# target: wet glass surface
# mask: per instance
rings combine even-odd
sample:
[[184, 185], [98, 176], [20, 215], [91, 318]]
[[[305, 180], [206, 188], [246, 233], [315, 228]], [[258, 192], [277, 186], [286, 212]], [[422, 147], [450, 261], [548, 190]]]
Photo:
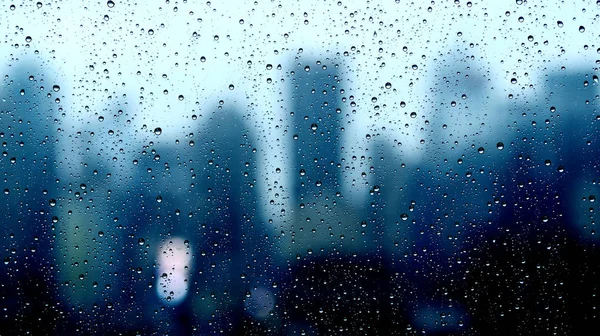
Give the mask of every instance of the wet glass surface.
[[599, 48], [595, 35], [600, 3], [512, 1], [507, 3], [374, 1], [261, 1], [242, 3], [175, 1], [110, 1], [93, 2], [10, 2], [0, 5], [2, 75], [0, 86], [1, 201], [0, 244], [2, 257], [0, 285], [1, 335], [105, 335], [584, 335], [597, 328], [600, 253], [596, 221], [600, 178]]

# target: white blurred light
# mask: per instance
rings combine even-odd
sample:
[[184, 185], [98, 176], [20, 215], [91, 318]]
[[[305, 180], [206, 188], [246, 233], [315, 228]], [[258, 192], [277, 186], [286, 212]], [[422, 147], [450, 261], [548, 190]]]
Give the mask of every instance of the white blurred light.
[[164, 242], [159, 248], [157, 258], [158, 269], [157, 284], [156, 288], [158, 297], [169, 305], [175, 306], [182, 302], [187, 295], [189, 285], [190, 267], [192, 259], [190, 252], [189, 244], [183, 238], [175, 237]]

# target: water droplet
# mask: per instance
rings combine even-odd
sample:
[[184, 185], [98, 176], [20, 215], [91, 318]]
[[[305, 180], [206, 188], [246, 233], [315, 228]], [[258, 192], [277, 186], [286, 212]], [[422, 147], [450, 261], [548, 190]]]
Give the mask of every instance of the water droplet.
[[38, 7], [36, 8], [40, 8], [44, 5], [40, 2], [37, 2], [36, 6]]
[[162, 197], [161, 196], [157, 196], [156, 199], [157, 202], [160, 203], [162, 202]]
[[159, 127], [158, 127], [154, 129], [154, 133], [157, 135], [160, 135], [162, 133], [162, 129]]
[[413, 64], [412, 67], [413, 70], [417, 70], [418, 68], [419, 67], [415, 64]]
[[385, 86], [386, 89], [390, 89], [392, 86], [393, 85], [389, 82], [387, 82], [386, 81]]
[[404, 221], [406, 221], [408, 219], [408, 215], [406, 213], [402, 213], [400, 216], [400, 218]]
[[502, 150], [504, 148], [504, 144], [502, 142], [498, 142], [497, 144], [497, 148], [500, 150]]
[[412, 118], [416, 118], [417, 114], [416, 112], [411, 112], [410, 117]]
[[229, 87], [230, 90], [234, 90], [234, 88], [235, 88], [233, 84], [230, 84]]
[[512, 78], [511, 80], [511, 84], [517, 84], [517, 79], [516, 78]]
[[184, 100], [184, 96], [183, 95], [179, 95], [178, 98], [178, 100], [183, 101]]
[[311, 124], [311, 130], [316, 131], [318, 129], [318, 125], [316, 123], [312, 123], [314, 124]]
[[560, 28], [562, 28], [564, 25], [562, 21], [557, 21], [557, 26]]
[[585, 32], [585, 27], [584, 26], [580, 26], [579, 28], [579, 32], [581, 33]]
[[154, 35], [154, 30], [153, 29], [149, 29], [148, 31], [148, 35]]
[[145, 244], [145, 240], [143, 238], [139, 238], [138, 241], [138, 245], [143, 246]]
[[478, 149], [478, 153], [481, 154], [483, 154], [485, 151], [483, 147], [479, 147]]
[[107, 6], [110, 8], [112, 8], [116, 5], [115, 4], [112, 0], [110, 0], [107, 2]]
[[56, 85], [53, 86], [53, 91], [55, 92], [59, 92], [60, 90], [60, 86]]
[[310, 68], [307, 64], [307, 66], [305, 66], [304, 70], [307, 72], [311, 71], [310, 70]]
[[32, 37], [31, 36], [27, 36], [25, 39], [26, 42], [29, 43], [32, 41]]

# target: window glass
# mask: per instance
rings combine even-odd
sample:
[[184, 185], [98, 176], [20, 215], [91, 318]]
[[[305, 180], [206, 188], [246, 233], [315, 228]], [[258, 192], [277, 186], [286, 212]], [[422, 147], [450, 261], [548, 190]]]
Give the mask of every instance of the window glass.
[[526, 1], [279, 1], [227, 2], [102, 0], [93, 2], [61, 1], [11, 1], [1, 4], [0, 72], [1, 216], [0, 324], [6, 334], [99, 335], [418, 335], [587, 334], [596, 327], [599, 262], [596, 198], [600, 193], [600, 124], [598, 77], [600, 46], [595, 42], [600, 2]]

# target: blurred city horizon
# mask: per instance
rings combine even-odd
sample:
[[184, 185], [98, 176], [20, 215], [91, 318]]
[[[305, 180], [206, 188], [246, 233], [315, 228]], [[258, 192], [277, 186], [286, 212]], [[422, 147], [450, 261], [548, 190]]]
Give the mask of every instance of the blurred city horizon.
[[[209, 2], [194, 10], [188, 2], [149, 4], [159, 15], [121, 9], [137, 5], [112, 1], [87, 7], [36, 3], [8, 6], [5, 45], [12, 47], [3, 67], [0, 108], [4, 218], [0, 226], [4, 276], [0, 282], [2, 324], [8, 334], [153, 334], [304, 335], [425, 334], [434, 335], [577, 334], [596, 329], [599, 258], [596, 201], [600, 171], [600, 125], [597, 46], [584, 44], [597, 18], [579, 8], [562, 12], [519, 0], [505, 9], [496, 3], [482, 8], [479, 3], [366, 5], [353, 2], [311, 5], [299, 11], [274, 2], [227, 8]], [[22, 16], [39, 19], [37, 30], [51, 24], [47, 39], [20, 22]], [[58, 14], [71, 10], [82, 15], [69, 24]], [[168, 38], [173, 29], [190, 34]], [[399, 20], [391, 7], [405, 9]]]

